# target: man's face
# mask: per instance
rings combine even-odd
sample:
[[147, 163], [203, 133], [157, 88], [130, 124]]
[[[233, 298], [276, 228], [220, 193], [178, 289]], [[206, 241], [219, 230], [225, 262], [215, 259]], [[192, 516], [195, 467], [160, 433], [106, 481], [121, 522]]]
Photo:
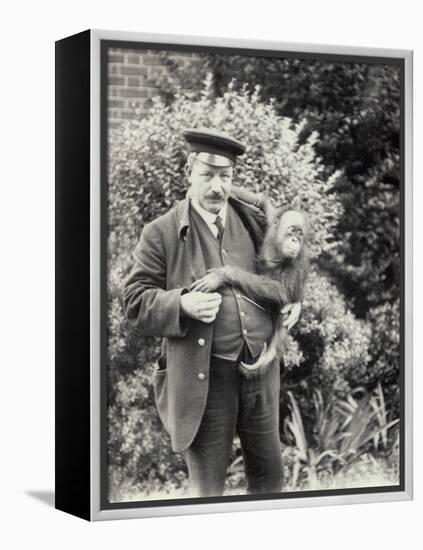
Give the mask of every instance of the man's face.
[[197, 201], [202, 208], [211, 213], [216, 214], [220, 211], [227, 201], [231, 190], [233, 173], [233, 166], [228, 166], [220, 167], [207, 164], [195, 158], [191, 167], [186, 166], [186, 173], [190, 186], [190, 191], [191, 197]]

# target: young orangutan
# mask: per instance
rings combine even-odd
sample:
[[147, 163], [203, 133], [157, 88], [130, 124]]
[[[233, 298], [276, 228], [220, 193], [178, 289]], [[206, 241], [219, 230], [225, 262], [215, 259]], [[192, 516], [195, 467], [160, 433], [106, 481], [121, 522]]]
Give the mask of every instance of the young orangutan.
[[261, 354], [255, 363], [251, 365], [241, 363], [240, 368], [245, 375], [251, 376], [257, 373], [259, 369], [267, 367], [276, 357], [281, 359], [285, 348], [288, 331], [283, 324], [283, 320], [280, 309], [287, 304], [299, 302], [303, 300], [305, 284], [309, 270], [309, 262], [307, 250], [307, 240], [306, 221], [304, 215], [299, 211], [289, 207], [276, 209], [272, 207], [269, 201], [265, 201], [264, 206], [267, 222], [267, 227], [265, 235], [257, 261], [257, 274], [250, 273], [229, 265], [209, 270], [206, 275], [192, 284], [190, 290], [208, 292], [212, 292], [224, 285], [229, 284], [242, 290], [247, 296], [272, 309], [275, 321], [275, 329], [269, 344], [265, 343]]

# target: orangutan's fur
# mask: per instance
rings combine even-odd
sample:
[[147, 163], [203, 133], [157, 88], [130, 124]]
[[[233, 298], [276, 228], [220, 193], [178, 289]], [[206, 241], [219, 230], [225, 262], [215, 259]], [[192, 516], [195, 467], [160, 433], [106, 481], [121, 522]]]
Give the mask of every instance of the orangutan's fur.
[[305, 231], [303, 242], [298, 256], [294, 259], [282, 257], [281, 246], [278, 233], [279, 225], [284, 214], [289, 211], [299, 211], [289, 207], [277, 210], [267, 204], [265, 211], [267, 216], [267, 229], [257, 262], [257, 274], [253, 274], [231, 266], [227, 266], [218, 269], [223, 277], [223, 281], [241, 289], [247, 296], [272, 309], [275, 321], [275, 329], [270, 342], [264, 349], [257, 361], [252, 365], [241, 364], [241, 370], [248, 376], [267, 366], [277, 357], [281, 359], [284, 351], [287, 334], [280, 311], [286, 304], [303, 301], [305, 284], [309, 270], [309, 262], [307, 248], [307, 231]]

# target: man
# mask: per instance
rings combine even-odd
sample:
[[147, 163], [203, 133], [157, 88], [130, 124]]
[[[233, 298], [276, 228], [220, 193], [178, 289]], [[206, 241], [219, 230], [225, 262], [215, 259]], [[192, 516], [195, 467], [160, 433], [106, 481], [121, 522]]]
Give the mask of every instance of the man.
[[[188, 468], [192, 493], [197, 496], [217, 496], [223, 493], [226, 471], [234, 436], [237, 432], [241, 442], [249, 493], [280, 492], [282, 485], [282, 466], [279, 435], [279, 365], [277, 361], [253, 379], [245, 378], [238, 368], [240, 360], [252, 364], [273, 332], [270, 311], [232, 287], [225, 287], [214, 293], [193, 292], [189, 288], [212, 268], [228, 264], [255, 273], [255, 257], [262, 240], [264, 218], [258, 209], [231, 196], [233, 173], [236, 157], [244, 154], [245, 146], [225, 133], [203, 129], [191, 129], [183, 132], [190, 151], [185, 171], [189, 186], [189, 198], [179, 203], [167, 213], [145, 226], [134, 253], [135, 264], [125, 286], [124, 299], [126, 314], [131, 323], [145, 334], [163, 337], [163, 348], [154, 377], [155, 398], [160, 418], [171, 437], [173, 451], [184, 453]], [[298, 319], [298, 310], [293, 308], [286, 324], [292, 325]]]

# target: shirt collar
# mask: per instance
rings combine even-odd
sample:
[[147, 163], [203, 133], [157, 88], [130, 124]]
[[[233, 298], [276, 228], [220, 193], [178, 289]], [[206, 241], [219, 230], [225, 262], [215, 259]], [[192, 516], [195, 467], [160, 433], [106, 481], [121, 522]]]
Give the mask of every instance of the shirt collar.
[[222, 224], [224, 228], [225, 225], [227, 209], [227, 201], [218, 214], [214, 214], [207, 211], [199, 205], [199, 203], [194, 199], [192, 199], [192, 205], [205, 221], [210, 225], [214, 225], [217, 215], [221, 218]]

